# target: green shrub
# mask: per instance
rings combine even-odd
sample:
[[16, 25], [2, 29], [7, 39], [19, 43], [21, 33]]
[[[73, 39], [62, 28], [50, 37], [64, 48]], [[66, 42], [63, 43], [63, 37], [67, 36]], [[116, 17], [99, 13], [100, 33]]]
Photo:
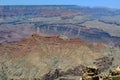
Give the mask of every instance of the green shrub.
[[112, 80], [120, 80], [120, 77], [114, 77], [116, 78], [112, 78]]

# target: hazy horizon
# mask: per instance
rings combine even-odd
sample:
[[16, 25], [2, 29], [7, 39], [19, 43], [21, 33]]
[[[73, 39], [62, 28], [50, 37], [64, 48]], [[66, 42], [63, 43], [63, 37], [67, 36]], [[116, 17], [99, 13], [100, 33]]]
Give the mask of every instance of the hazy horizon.
[[96, 0], [83, 0], [85, 1], [81, 0], [77, 0], [71, 1], [73, 0], [69, 1], [65, 0], [58, 1], [60, 0], [53, 0], [55, 1], [51, 0], [35, 0], [37, 1], [31, 0], [25, 0], [27, 1], [23, 0], [18, 0], [20, 1], [16, 0], [0, 0], [0, 5], [76, 5], [84, 7], [84, 6], [87, 7], [92, 7], [90, 8], [96, 7], [100, 7], [111, 8], [120, 9], [120, 4], [119, 6], [120, 0], [119, 1], [117, 0], [105, 0], [107, 1], [103, 0], [98, 0], [100, 1]]

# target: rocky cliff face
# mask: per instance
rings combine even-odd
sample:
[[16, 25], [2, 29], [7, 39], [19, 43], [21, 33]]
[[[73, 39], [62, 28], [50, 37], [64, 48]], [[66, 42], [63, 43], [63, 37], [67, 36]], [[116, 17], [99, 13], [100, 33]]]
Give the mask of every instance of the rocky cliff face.
[[1, 6], [0, 9], [0, 17], [1, 15], [0, 22], [0, 43], [14, 43], [14, 42], [22, 40], [29, 37], [34, 33], [35, 33], [46, 36], [51, 35], [61, 35], [66, 36], [69, 38], [80, 38], [80, 39], [94, 43], [94, 42], [98, 42], [106, 44], [113, 46], [119, 46], [120, 44], [120, 19], [119, 10], [116, 10], [104, 8], [93, 8], [74, 6], [20, 6]]
[[[43, 25], [39, 23], [34, 23], [36, 24], [31, 24], [31, 25], [29, 24], [9, 25], [9, 28], [8, 25], [4, 27], [3, 28], [3, 24], [0, 28], [0, 42], [3, 43], [13, 43], [17, 41], [23, 40], [23, 39], [27, 38], [34, 33], [35, 33], [45, 36], [66, 36], [68, 38], [79, 38], [86, 41], [94, 43], [94, 42], [98, 42], [113, 46], [119, 46], [120, 44], [119, 45], [120, 38], [117, 36], [113, 36], [107, 32], [101, 29], [95, 28], [89, 28], [86, 26], [81, 26], [83, 25], [77, 26], [73, 24], [45, 24]], [[27, 27], [24, 27], [25, 26]]]
[[117, 46], [118, 45], [119, 47], [120, 43], [119, 45], [120, 38], [116, 36], [112, 36], [108, 33], [101, 29], [93, 28], [87, 28], [87, 26], [79, 26], [67, 24], [68, 25], [48, 25], [50, 24], [42, 25], [36, 24], [36, 26], [37, 28], [35, 29], [39, 28], [39, 32], [46, 34], [53, 35], [64, 35], [68, 37], [69, 38], [79, 38], [83, 40], [85, 40], [91, 42], [100, 42], [114, 46]]
[[[21, 41], [9, 44], [1, 44], [0, 47], [0, 64], [1, 64], [3, 68], [0, 68], [1, 71], [3, 71], [1, 74], [3, 74], [3, 72], [5, 73], [3, 77], [2, 78], [9, 78], [14, 79], [19, 78], [17, 79], [24, 78], [26, 79], [31, 78], [40, 78], [38, 79], [45, 78], [56, 79], [62, 76], [73, 76], [73, 77], [77, 76], [79, 77], [80, 76], [82, 72], [82, 68], [84, 68], [84, 66], [95, 65], [99, 67], [103, 71], [107, 70], [110, 68], [111, 68], [113, 64], [118, 65], [119, 63], [119, 49], [109, 47], [103, 44], [98, 43], [94, 44], [89, 43], [78, 38], [71, 39], [62, 37], [60, 36], [41, 36], [37, 34], [33, 34], [32, 36], [28, 38]], [[59, 70], [59, 76], [57, 75], [56, 70]], [[108, 59], [113, 56], [114, 60], [110, 61], [112, 59]], [[105, 66], [100, 66], [100, 64], [102, 64]], [[106, 59], [107, 61], [103, 61]], [[110, 66], [111, 66], [111, 67], [107, 67]], [[53, 76], [55, 77], [50, 77]], [[111, 51], [112, 49], [112, 53]], [[100, 62], [99, 60], [100, 58]]]
[[82, 74], [82, 70], [87, 66], [97, 66], [102, 72], [106, 72], [110, 69], [117, 65], [120, 65], [120, 49], [115, 46], [120, 46], [120, 17], [119, 19], [120, 14], [120, 10], [115, 10], [104, 8], [93, 8], [74, 6], [0, 6], [0, 80], [15, 79], [24, 79], [28, 80], [29, 79], [52, 80], [56, 79], [57, 80], [70, 79], [79, 80], [79, 78]]

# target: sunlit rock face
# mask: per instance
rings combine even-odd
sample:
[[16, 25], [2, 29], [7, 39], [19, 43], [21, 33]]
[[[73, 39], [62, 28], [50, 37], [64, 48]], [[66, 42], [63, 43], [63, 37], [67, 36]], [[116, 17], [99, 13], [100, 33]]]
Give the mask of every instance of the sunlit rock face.
[[[55, 36], [57, 35], [51, 36], [41, 36], [37, 34], [32, 34], [31, 37], [26, 38], [26, 39], [9, 44], [1, 44], [0, 47], [0, 70], [1, 74], [5, 74], [3, 72], [7, 71], [10, 73], [6, 73], [10, 76], [4, 76], [1, 78], [9, 78], [16, 79], [16, 76], [18, 79], [23, 78], [27, 79], [30, 78], [40, 78], [38, 79], [44, 78], [48, 78], [50, 77], [52, 79], [56, 78], [56, 79], [62, 76], [70, 76], [75, 77], [80, 76], [82, 75], [82, 71], [86, 65], [87, 66], [93, 65], [98, 67], [103, 72], [105, 72], [112, 68], [113, 65], [119, 65], [119, 52], [120, 52], [119, 48], [110, 47], [100, 43], [95, 43], [93, 44], [82, 40], [78, 38], [74, 38], [70, 39], [62, 36]], [[61, 74], [61, 76], [55, 77], [47, 76], [47, 74], [52, 75], [56, 75], [56, 70], [59, 70]]]
[[79, 38], [86, 41], [93, 42], [91, 43], [97, 42], [104, 43], [108, 45], [115, 46], [119, 46], [120, 44], [120, 11], [116, 9], [115, 10], [111, 9], [103, 8], [92, 8], [76, 6], [1, 6], [0, 9], [0, 43], [13, 43], [24, 39], [29, 37], [34, 33], [35, 33], [46, 36], [56, 35], [61, 36], [59, 35], [65, 36], [68, 38]]
[[[14, 43], [14, 42], [22, 40], [29, 37], [34, 33], [36, 33], [40, 35], [47, 36], [55, 36], [53, 35], [60, 36], [65, 36], [70, 39], [71, 38], [79, 38], [86, 41], [94, 43], [94, 42], [98, 42], [103, 43], [114, 46], [119, 46], [120, 44], [119, 45], [120, 38], [116, 36], [112, 36], [108, 33], [103, 30], [96, 28], [87, 28], [86, 26], [82, 27], [84, 26], [77, 26], [68, 24], [64, 25], [47, 24], [43, 25], [37, 24], [31, 24], [33, 25], [28, 24], [22, 25], [23, 24], [18, 25], [18, 24], [16, 25], [9, 25], [12, 27], [6, 27], [5, 25], [4, 29], [1, 25], [0, 36], [1, 36], [0, 39], [1, 43]], [[25, 26], [27, 27], [24, 27]]]
[[0, 80], [5, 80], [9, 79], [11, 80], [15, 79], [36, 80], [61, 80], [66, 79], [75, 80], [79, 80], [85, 67], [88, 66], [99, 67], [100, 71], [104, 73], [109, 72], [109, 70], [114, 68], [114, 66], [120, 65], [120, 51], [119, 47], [120, 43], [120, 10], [116, 10], [104, 8], [94, 8], [75, 6], [0, 6]]
[[96, 28], [87, 28], [85, 25], [84, 27], [82, 26], [68, 25], [70, 24], [66, 25], [48, 25], [50, 24], [42, 25], [36, 24], [36, 30], [40, 30], [37, 32], [39, 32], [50, 35], [63, 35], [68, 37], [69, 38], [79, 38], [86, 41], [91, 42], [100, 42], [114, 46], [120, 45], [119, 42], [120, 38], [116, 36], [112, 36], [108, 33], [103, 30]]

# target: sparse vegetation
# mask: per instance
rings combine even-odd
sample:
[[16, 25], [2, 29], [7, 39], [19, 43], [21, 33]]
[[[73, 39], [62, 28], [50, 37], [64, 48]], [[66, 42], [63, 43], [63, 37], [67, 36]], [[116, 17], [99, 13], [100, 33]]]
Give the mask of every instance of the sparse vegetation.
[[113, 80], [120, 80], [120, 77], [115, 77], [113, 78], [111, 79]]

